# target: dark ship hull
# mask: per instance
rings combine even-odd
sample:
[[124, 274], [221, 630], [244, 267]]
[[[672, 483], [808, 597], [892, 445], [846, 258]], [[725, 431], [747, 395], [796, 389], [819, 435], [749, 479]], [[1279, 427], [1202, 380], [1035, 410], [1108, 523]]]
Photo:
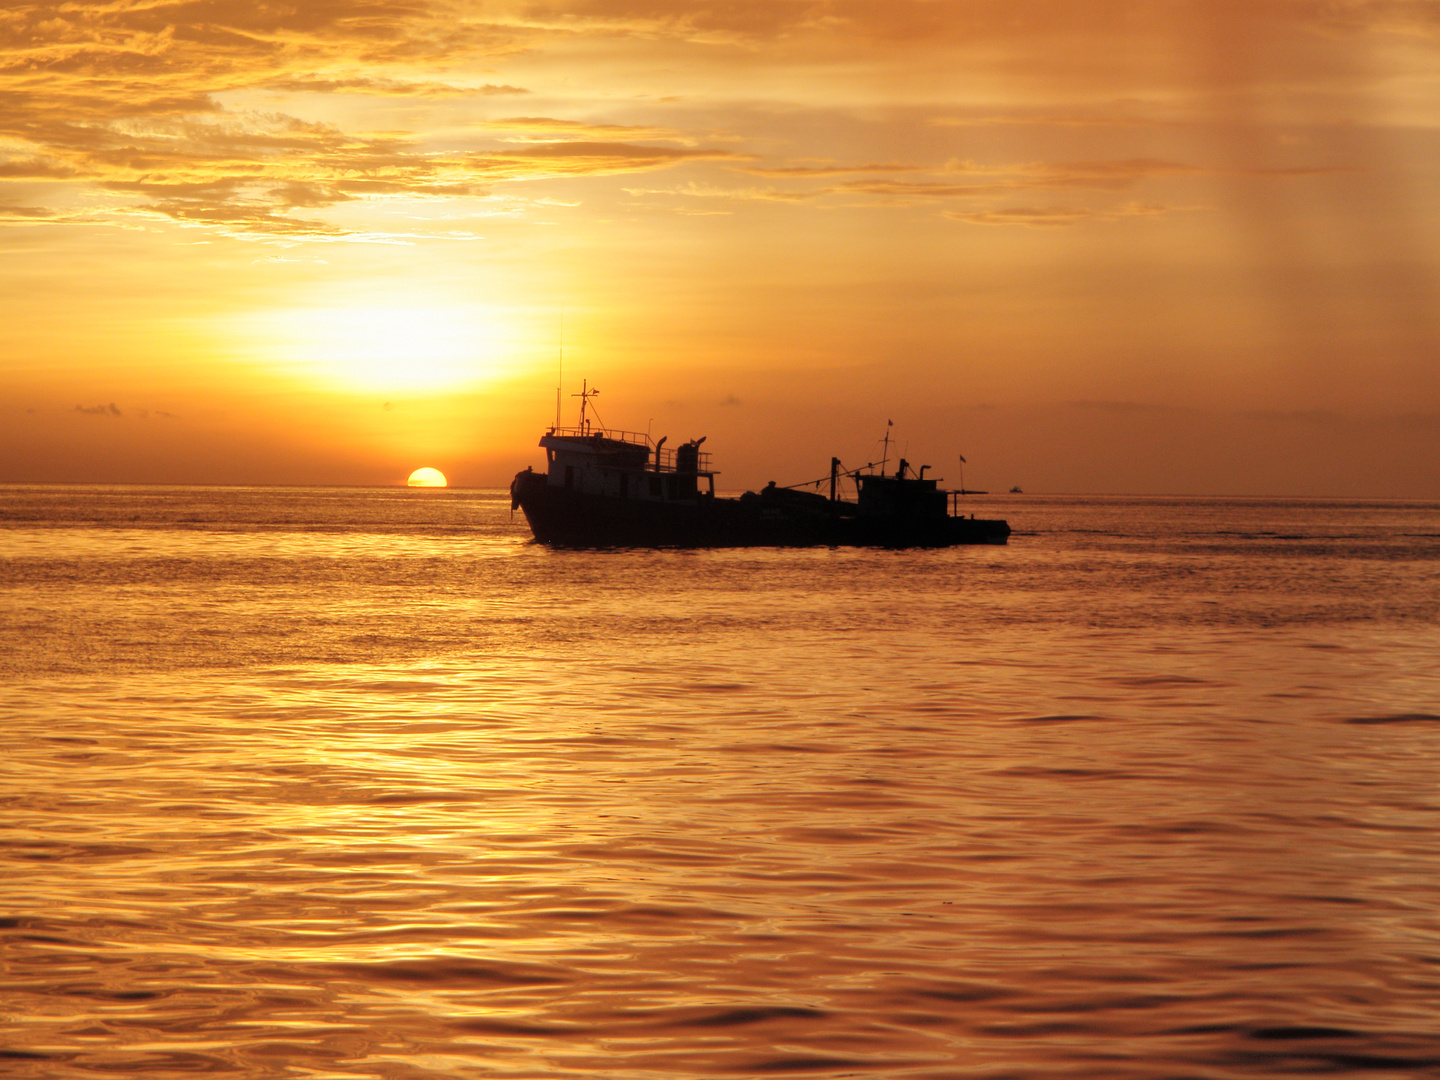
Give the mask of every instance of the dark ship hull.
[[812, 546], [942, 547], [966, 544], [1006, 544], [1011, 530], [1005, 521], [957, 517], [945, 511], [945, 493], [939, 492], [940, 512], [935, 514], [934, 481], [869, 476], [870, 486], [921, 485], [915, 493], [933, 497], [881, 508], [864, 507], [866, 491], [861, 487], [861, 504], [831, 499], [812, 493], [774, 488], [736, 498], [717, 497], [707, 492], [684, 493], [680, 498], [644, 498], [567, 488], [545, 473], [528, 471], [518, 474], [512, 484], [512, 505], [522, 510], [537, 542], [566, 547], [789, 547]]

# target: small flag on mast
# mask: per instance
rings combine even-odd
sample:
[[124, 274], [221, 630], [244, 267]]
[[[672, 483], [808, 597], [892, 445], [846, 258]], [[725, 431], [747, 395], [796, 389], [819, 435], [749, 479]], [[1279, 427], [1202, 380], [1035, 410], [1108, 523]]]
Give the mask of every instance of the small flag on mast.
[[958, 455], [961, 463], [967, 463], [965, 457], [964, 459], [963, 455]]

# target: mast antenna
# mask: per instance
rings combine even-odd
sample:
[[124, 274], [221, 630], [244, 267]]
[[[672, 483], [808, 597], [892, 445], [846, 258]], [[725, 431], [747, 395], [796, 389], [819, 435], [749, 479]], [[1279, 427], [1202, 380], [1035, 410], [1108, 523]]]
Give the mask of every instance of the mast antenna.
[[557, 378], [556, 403], [556, 415], [555, 428], [559, 429], [561, 422], [561, 401], [563, 382], [563, 355], [564, 333], [564, 307], [562, 303], [560, 314], [559, 341], [559, 352]]
[[591, 398], [598, 395], [599, 391], [588, 389], [588, 380], [582, 380], [582, 394], [570, 396], [581, 398], [580, 415], [580, 429], [583, 434], [588, 434], [590, 425], [586, 415], [587, 406]]

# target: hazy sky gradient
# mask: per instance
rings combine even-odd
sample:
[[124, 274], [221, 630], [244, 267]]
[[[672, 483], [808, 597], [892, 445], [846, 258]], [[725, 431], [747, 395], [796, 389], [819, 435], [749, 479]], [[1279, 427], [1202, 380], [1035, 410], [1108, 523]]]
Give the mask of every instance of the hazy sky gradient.
[[438, 466], [457, 484], [497, 484], [541, 457], [534, 440], [554, 415], [557, 360], [563, 333], [567, 395], [588, 377], [607, 423], [679, 439], [708, 434], [726, 488], [820, 476], [832, 453], [859, 465], [892, 419], [910, 457], [949, 473], [963, 452], [968, 485], [1032, 490], [1440, 497], [1440, 6], [1428, 0], [1179, 0], [1139, 3], [948, 0], [518, 3], [320, 0], [297, 3], [115, 1], [7, 5], [0, 13], [0, 480], [402, 483], [416, 466]]

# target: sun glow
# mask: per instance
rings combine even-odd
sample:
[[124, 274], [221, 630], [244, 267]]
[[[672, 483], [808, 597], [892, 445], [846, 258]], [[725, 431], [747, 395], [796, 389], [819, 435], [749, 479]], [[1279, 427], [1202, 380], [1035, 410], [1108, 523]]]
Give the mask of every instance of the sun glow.
[[249, 329], [262, 335], [261, 347], [286, 369], [344, 389], [385, 392], [449, 390], [490, 381], [506, 373], [511, 333], [503, 313], [480, 306], [408, 305], [358, 305], [354, 306], [292, 309], [252, 322]]

